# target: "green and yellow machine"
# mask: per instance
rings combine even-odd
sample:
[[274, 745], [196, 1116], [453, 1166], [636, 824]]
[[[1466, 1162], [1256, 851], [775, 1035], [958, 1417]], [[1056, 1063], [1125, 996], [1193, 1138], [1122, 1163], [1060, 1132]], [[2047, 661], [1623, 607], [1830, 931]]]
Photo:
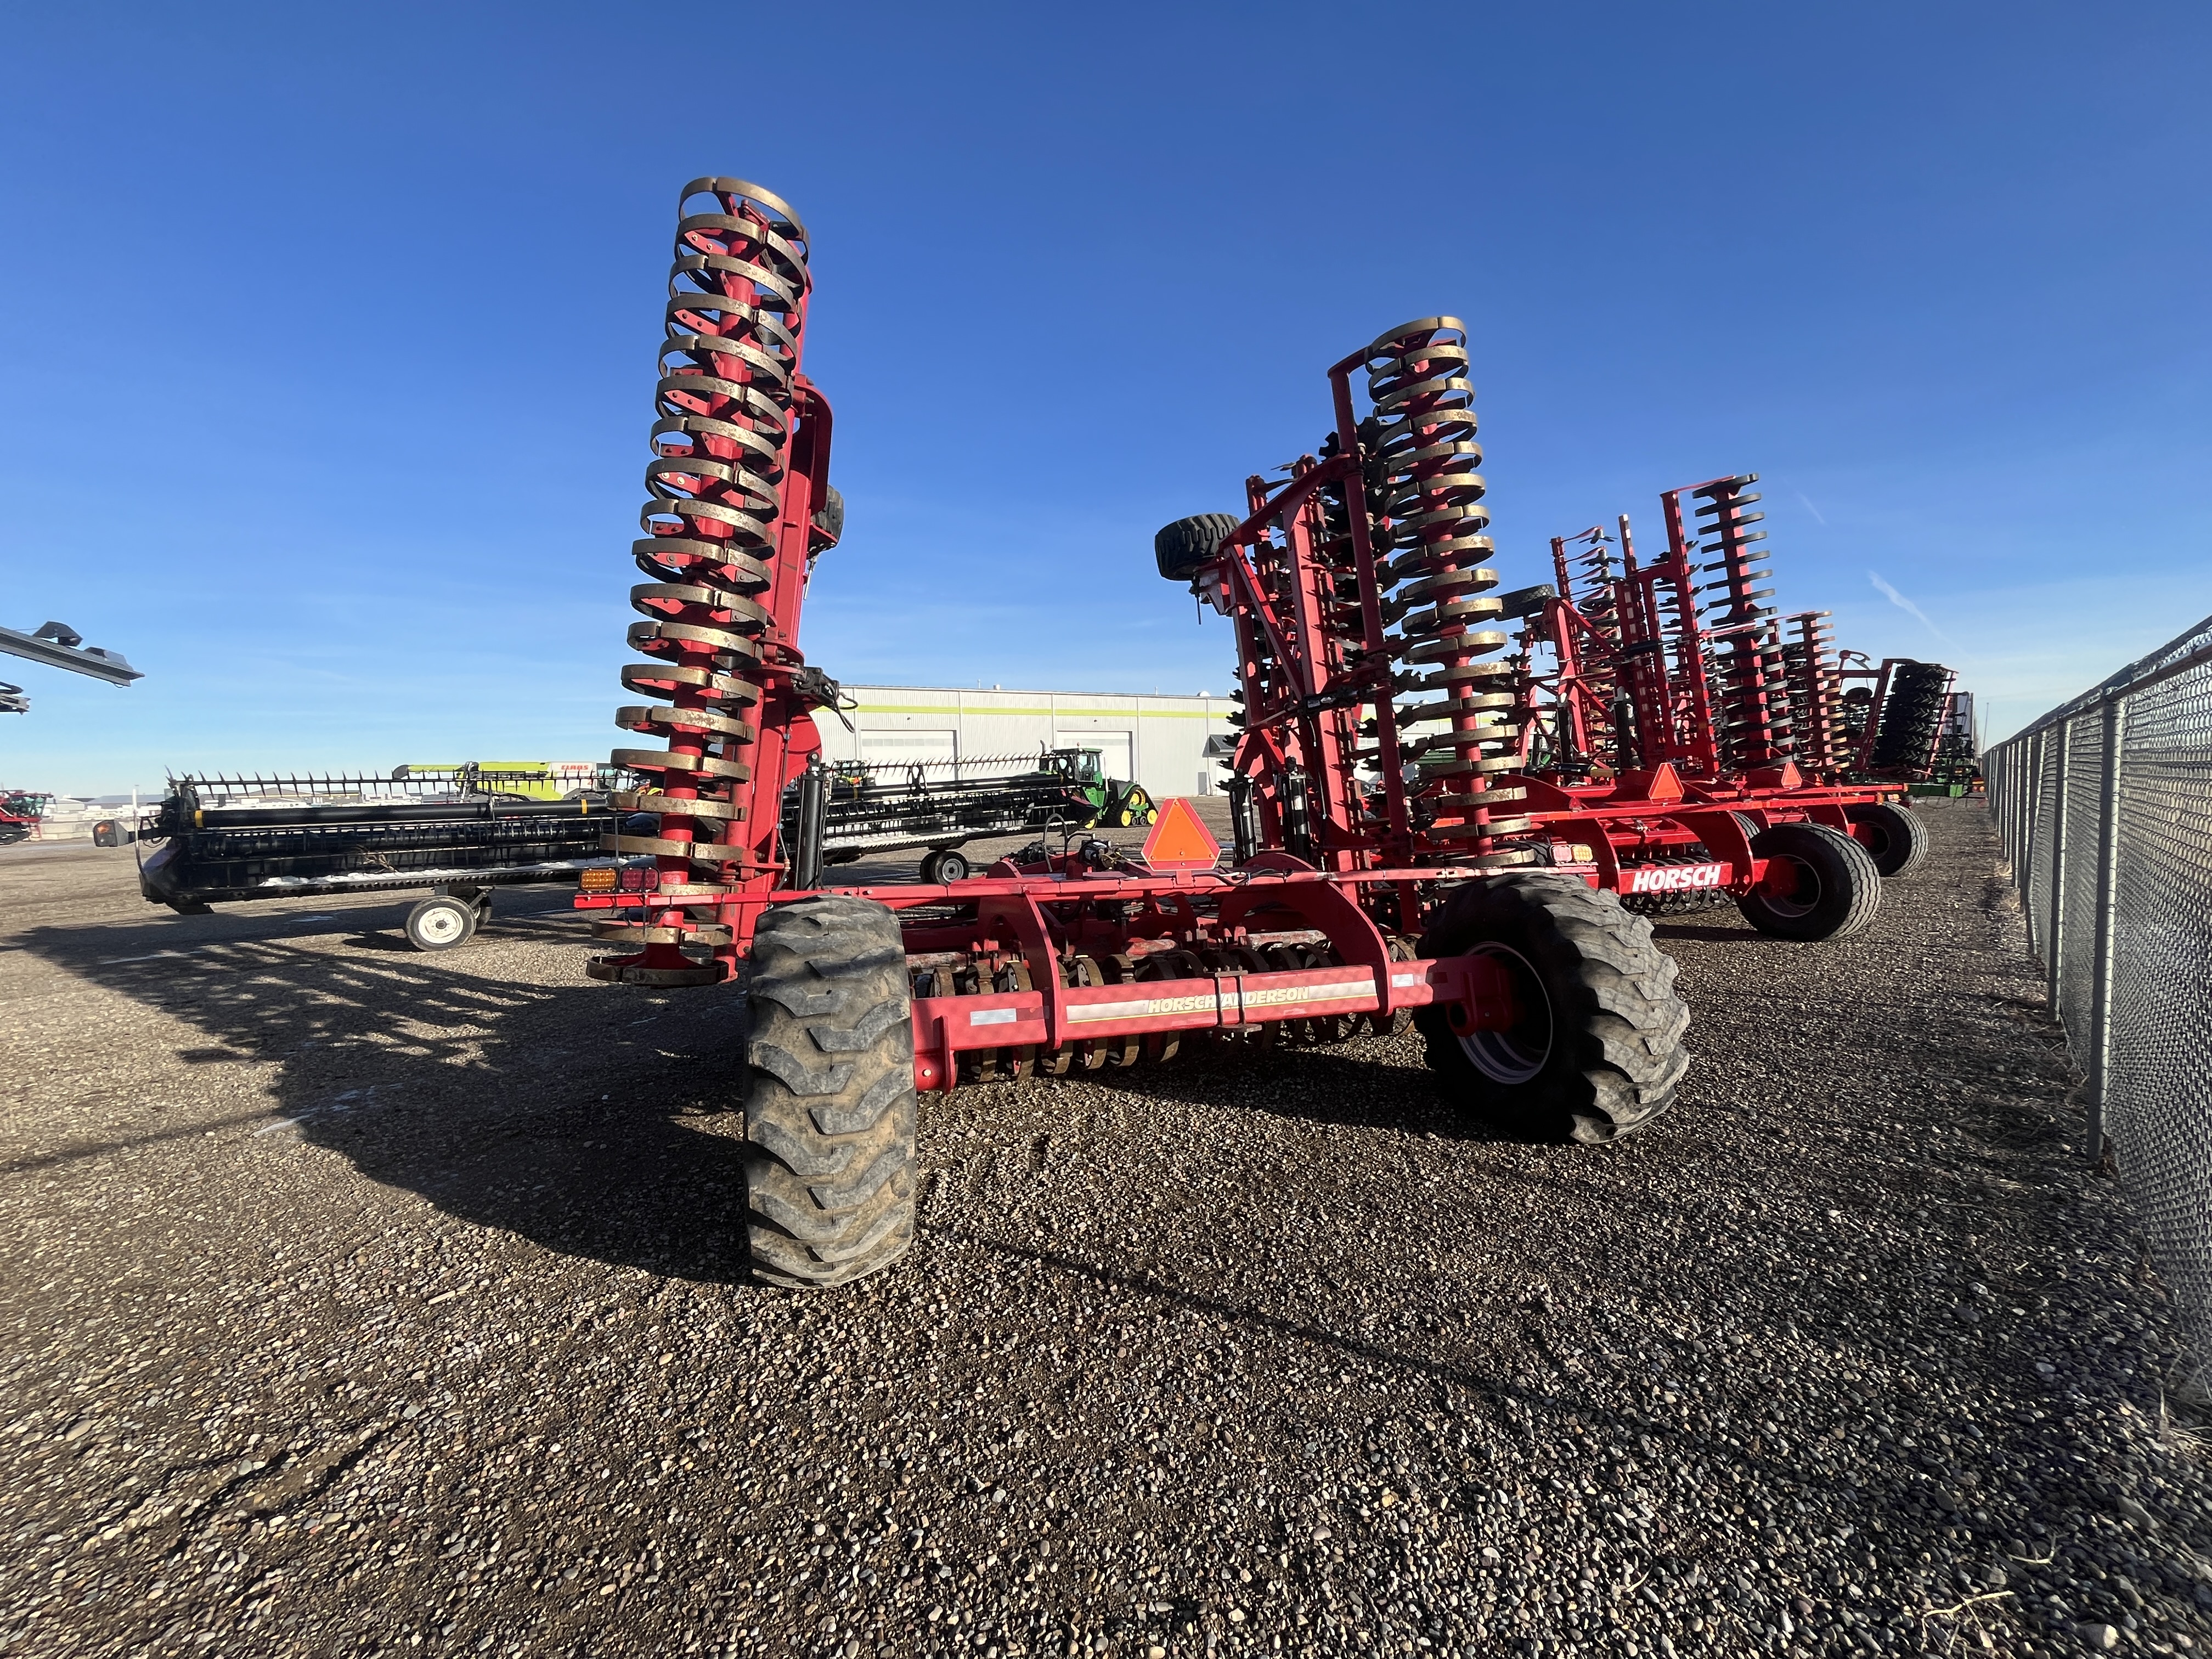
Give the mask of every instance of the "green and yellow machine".
[[[834, 865], [854, 861], [867, 854], [930, 848], [922, 863], [922, 879], [933, 884], [965, 878], [970, 864], [957, 848], [978, 837], [1148, 824], [1158, 819], [1158, 807], [1140, 785], [1106, 775], [1100, 750], [1069, 746], [1031, 755], [921, 761], [838, 761], [820, 766], [816, 787], [824, 862]], [[804, 779], [787, 786], [784, 805], [787, 835], [798, 836], [808, 785]]]
[[627, 780], [616, 768], [605, 764], [531, 761], [481, 761], [465, 763], [406, 763], [393, 769], [393, 781], [446, 782], [464, 793], [493, 794], [527, 799], [559, 800], [623, 787]]
[[1152, 823], [1158, 819], [1158, 810], [1148, 793], [1132, 781], [1110, 779], [1103, 771], [1101, 750], [1092, 749], [1066, 748], [1048, 751], [1043, 757], [1044, 769], [1060, 775], [1070, 793], [1089, 803], [1093, 815], [1087, 827], [1106, 826], [1122, 827]]

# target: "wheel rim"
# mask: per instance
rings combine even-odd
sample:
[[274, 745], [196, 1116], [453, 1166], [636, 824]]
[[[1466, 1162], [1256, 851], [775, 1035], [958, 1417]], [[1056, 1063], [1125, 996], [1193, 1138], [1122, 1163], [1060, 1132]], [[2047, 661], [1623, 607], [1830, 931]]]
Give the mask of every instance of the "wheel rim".
[[446, 945], [458, 941], [465, 931], [466, 921], [464, 913], [450, 906], [440, 905], [424, 911], [416, 921], [416, 933], [423, 942], [433, 945]]
[[939, 860], [938, 866], [938, 880], [940, 884], [951, 883], [964, 878], [968, 873], [968, 866], [963, 857], [946, 856]]
[[[1761, 891], [1768, 908], [1778, 915], [1794, 918], [1807, 915], [1818, 907], [1824, 889], [1819, 873], [1805, 860], [1787, 855], [1772, 860], [1766, 882], [1762, 884]], [[1774, 883], [1774, 870], [1778, 867], [1787, 872], [1789, 883], [1786, 888]]]
[[1527, 1083], [1540, 1074], [1547, 1062], [1553, 1048], [1554, 1024], [1548, 996], [1540, 976], [1522, 954], [1503, 945], [1486, 944], [1475, 947], [1466, 954], [1490, 957], [1504, 965], [1510, 977], [1518, 1017], [1505, 1031], [1484, 1030], [1459, 1035], [1457, 1039], [1467, 1058], [1482, 1075], [1492, 1082], [1510, 1085]]

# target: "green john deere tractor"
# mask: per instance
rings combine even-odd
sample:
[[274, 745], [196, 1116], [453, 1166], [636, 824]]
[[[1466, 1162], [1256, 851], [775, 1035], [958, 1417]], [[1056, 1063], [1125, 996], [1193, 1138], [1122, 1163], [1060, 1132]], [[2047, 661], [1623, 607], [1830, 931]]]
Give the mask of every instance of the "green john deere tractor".
[[1071, 796], [1088, 804], [1091, 815], [1086, 827], [1126, 827], [1151, 824], [1158, 820], [1158, 807], [1146, 790], [1132, 781], [1111, 779], [1104, 775], [1100, 750], [1071, 747], [1048, 751], [1045, 757], [1045, 769], [1060, 775]]

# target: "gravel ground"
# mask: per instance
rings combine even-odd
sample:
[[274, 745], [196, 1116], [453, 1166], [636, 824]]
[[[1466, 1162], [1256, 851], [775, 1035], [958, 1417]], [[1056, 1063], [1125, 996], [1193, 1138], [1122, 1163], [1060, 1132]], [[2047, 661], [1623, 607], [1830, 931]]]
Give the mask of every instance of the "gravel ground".
[[2197, 1651], [2212, 1640], [2212, 1494], [2199, 1440], [2163, 1412], [2177, 1330], [2116, 1188], [2069, 1156], [2071, 1080], [1977, 804], [1930, 804], [1938, 854], [1861, 940], [1809, 947], [1762, 939], [1717, 908], [1662, 929], [1695, 1010], [1696, 1066], [1681, 1106], [1646, 1134], [1602, 1151], [1516, 1144], [1443, 1113], [1410, 1042], [1127, 1073], [1127, 1089], [1067, 1079], [975, 1088], [925, 1106], [922, 1246], [896, 1270], [852, 1291], [800, 1297], [741, 1282], [730, 1097], [741, 1023], [731, 994], [607, 988], [582, 977], [583, 929], [554, 891], [503, 893], [495, 931], [447, 956], [407, 951], [392, 900], [290, 901], [179, 920], [137, 900], [128, 854], [30, 847], [0, 852], [0, 1099], [5, 1099], [6, 1550], [0, 1650], [20, 1654], [1111, 1655]]

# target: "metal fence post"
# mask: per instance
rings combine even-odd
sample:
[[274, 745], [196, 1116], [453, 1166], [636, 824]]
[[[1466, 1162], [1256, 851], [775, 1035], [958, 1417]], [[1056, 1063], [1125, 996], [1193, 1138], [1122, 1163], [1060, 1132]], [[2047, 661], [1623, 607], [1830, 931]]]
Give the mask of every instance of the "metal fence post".
[[2039, 852], [2036, 834], [2042, 780], [2046, 759], [2045, 732], [2039, 730], [2031, 739], [2023, 802], [2022, 853], [2020, 871], [2016, 878], [2031, 954], [2039, 953], [2042, 918], [2034, 905], [2033, 887]]
[[2023, 799], [2023, 864], [2028, 873], [2021, 892], [2022, 909], [2030, 935], [2031, 951], [2035, 949], [2042, 920], [2033, 902], [2033, 881], [2040, 848], [2037, 837], [2041, 789], [2047, 754], [2045, 732], [2038, 731], [2031, 743], [2027, 789]]
[[2013, 863], [2013, 752], [2009, 750], [1990, 750], [1989, 756], [1989, 808], [1997, 815], [1997, 836], [2004, 844], [2004, 863]]
[[2004, 750], [2005, 770], [2004, 777], [2003, 826], [2007, 855], [2016, 884], [2021, 873], [2016, 827], [2019, 787], [2019, 746], [2016, 741]]
[[2020, 815], [2021, 797], [2025, 786], [2027, 743], [2016, 738], [2009, 751], [2008, 817], [2008, 837], [2016, 885], [2024, 880], [2024, 863]]
[[2004, 857], [2013, 860], [2013, 885], [2020, 882], [2020, 775], [2027, 762], [2021, 755], [2020, 738], [2013, 738], [2013, 743], [2004, 750]]
[[2004, 848], [2004, 863], [2013, 863], [2013, 752], [2002, 747], [1990, 751], [1984, 788], [1989, 791], [1989, 808], [1997, 818], [1997, 845]]
[[2065, 837], [2071, 719], [2059, 720], [2051, 730], [2056, 746], [2053, 797], [2054, 804], [2049, 853], [2051, 886], [2048, 923], [2045, 934], [2047, 998], [2054, 1017], [2060, 1017], [2064, 908], [2068, 849]]
[[2004, 751], [2004, 850], [2013, 860], [2013, 880], [2020, 880], [2020, 775], [2027, 763], [2021, 756], [2021, 744], [2016, 739]]
[[2102, 711], [2103, 772], [2100, 794], [2095, 876], [2095, 927], [2090, 988], [2090, 1018], [2083, 1154], [2093, 1164], [2102, 1158], [2111, 1064], [2111, 1009], [2117, 926], [2117, 874], [2119, 845], [2120, 772], [2125, 712], [2124, 696], [2111, 696]]
[[2018, 817], [2021, 768], [2021, 745], [2016, 740], [2005, 750], [2006, 775], [2005, 827], [2008, 858], [2012, 866], [2015, 882], [2019, 879], [2021, 863], [2018, 829]]
[[2017, 742], [2008, 745], [2003, 751], [2004, 775], [2003, 825], [2006, 854], [2016, 883], [2019, 872], [2019, 854], [2017, 831], [2019, 760]]

